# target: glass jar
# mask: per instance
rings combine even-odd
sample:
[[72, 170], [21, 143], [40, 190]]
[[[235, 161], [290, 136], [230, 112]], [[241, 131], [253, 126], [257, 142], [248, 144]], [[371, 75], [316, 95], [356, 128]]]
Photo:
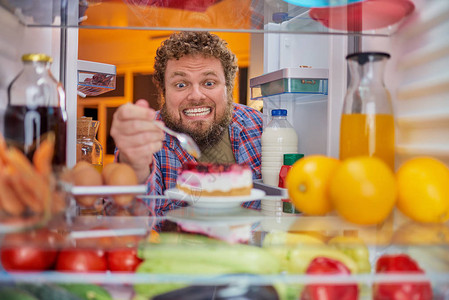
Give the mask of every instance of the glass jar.
[[348, 55], [346, 58], [348, 62], [351, 78], [349, 86], [344, 100], [340, 131], [340, 159], [343, 160], [350, 157], [366, 155], [380, 158], [388, 164], [393, 171], [394, 169], [394, 157], [395, 135], [394, 117], [390, 94], [385, 86], [383, 77], [385, 65], [390, 56], [389, 54], [381, 52], [363, 52]]
[[65, 107], [65, 93], [61, 83], [55, 79], [50, 70], [52, 58], [46, 54], [36, 53], [22, 55], [22, 59], [24, 67], [20, 74], [15, 78], [8, 88], [8, 104], [5, 112], [4, 121], [4, 136], [7, 143], [14, 146], [24, 152], [30, 160], [46, 134], [53, 131], [55, 135], [55, 146], [52, 164], [55, 167], [64, 167], [66, 163], [67, 125], [67, 113]]
[[77, 120], [77, 141], [76, 162], [85, 161], [91, 164], [101, 173], [103, 165], [103, 148], [100, 142], [96, 138], [100, 122], [92, 119], [91, 117], [82, 117]]

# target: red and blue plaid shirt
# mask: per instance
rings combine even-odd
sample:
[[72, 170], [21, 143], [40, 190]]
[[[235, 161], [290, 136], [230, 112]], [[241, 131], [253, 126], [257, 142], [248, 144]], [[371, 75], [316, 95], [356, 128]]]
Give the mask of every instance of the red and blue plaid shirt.
[[[231, 143], [236, 163], [249, 165], [253, 173], [253, 179], [261, 179], [261, 136], [263, 127], [262, 116], [260, 112], [247, 106], [239, 104], [234, 104], [233, 113], [233, 117], [229, 129]], [[181, 148], [177, 139], [167, 134], [166, 134], [162, 149], [153, 155], [153, 160], [152, 171], [146, 183], [148, 187], [147, 194], [152, 195], [163, 195], [165, 190], [176, 187], [176, 181], [178, 173], [182, 165], [187, 162], [196, 162], [195, 158]], [[186, 206], [186, 202], [170, 199], [151, 199], [145, 200], [149, 206], [153, 208], [156, 215], [162, 216], [169, 210], [181, 207]], [[243, 204], [244, 207], [255, 209], [260, 209], [260, 201], [251, 201]], [[161, 119], [159, 112], [156, 119]]]

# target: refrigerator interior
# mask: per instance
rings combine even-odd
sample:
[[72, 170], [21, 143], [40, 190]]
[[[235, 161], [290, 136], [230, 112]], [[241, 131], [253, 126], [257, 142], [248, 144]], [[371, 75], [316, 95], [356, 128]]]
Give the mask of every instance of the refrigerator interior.
[[[323, 153], [338, 158], [339, 148], [339, 128], [341, 111], [349, 75], [344, 57], [349, 53], [372, 51], [386, 52], [391, 54], [391, 58], [388, 62], [384, 77], [387, 88], [391, 92], [396, 122], [396, 168], [405, 160], [415, 156], [426, 155], [438, 157], [447, 164], [449, 163], [449, 122], [447, 95], [447, 89], [449, 77], [448, 68], [448, 51], [447, 42], [443, 37], [448, 28], [449, 23], [447, 18], [448, 4], [444, 1], [414, 1], [415, 11], [410, 18], [379, 30], [367, 30], [363, 35], [339, 35], [342, 31], [336, 29], [334, 35], [276, 33], [270, 32], [287, 28], [297, 28], [306, 26], [312, 22], [311, 17], [302, 11], [297, 15], [280, 24], [272, 23], [264, 25], [268, 32], [264, 35], [264, 74], [285, 68], [304, 66], [315, 68], [325, 68], [329, 70], [329, 85], [327, 109], [327, 122], [312, 121], [303, 117], [307, 112], [307, 106], [296, 108], [294, 103], [310, 96], [290, 93], [276, 96], [281, 99], [276, 108], [285, 108], [291, 110], [293, 114], [288, 119], [297, 124], [297, 128], [305, 128], [320, 135], [326, 134], [326, 149], [313, 137], [297, 131], [300, 143], [311, 143], [316, 153]], [[328, 30], [321, 24], [315, 24], [316, 33], [322, 33]], [[272, 100], [267, 97], [263, 100], [270, 108]], [[324, 131], [316, 127], [320, 125], [327, 127]], [[264, 124], [270, 122], [267, 116]], [[313, 107], [309, 108], [313, 115]], [[263, 115], [268, 116], [269, 112]]]
[[[385, 81], [392, 95], [395, 110], [397, 139], [396, 152], [396, 166], [408, 158], [421, 155], [435, 156], [449, 165], [449, 44], [446, 37], [449, 30], [449, 2], [445, 0], [414, 0], [415, 10], [408, 19], [383, 29], [349, 33], [345, 31], [330, 29], [308, 17], [310, 8], [298, 6], [279, 0], [251, 1], [232, 1], [224, 0], [212, 5], [220, 4], [231, 10], [226, 15], [235, 15], [235, 22], [228, 28], [211, 28], [217, 30], [254, 33], [255, 44], [251, 52], [258, 52], [250, 62], [260, 70], [257, 76], [283, 69], [304, 66], [329, 70], [327, 95], [289, 95], [281, 100], [278, 95], [269, 100], [272, 107], [288, 108], [293, 113], [290, 120], [295, 120], [300, 142], [314, 144], [317, 148], [307, 151], [338, 157], [339, 124], [342, 104], [346, 88], [348, 75], [345, 57], [348, 53], [359, 51], [382, 51], [392, 53], [385, 74]], [[14, 280], [29, 282], [85, 283], [90, 282], [101, 284], [114, 293], [116, 299], [133, 299], [133, 284], [178, 282], [196, 285], [205, 285], [245, 283], [260, 286], [282, 283], [296, 287], [311, 283], [357, 282], [363, 289], [362, 299], [371, 299], [372, 283], [389, 281], [400, 282], [406, 279], [412, 281], [428, 280], [432, 282], [436, 299], [447, 299], [449, 295], [449, 263], [447, 257], [447, 229], [437, 225], [435, 230], [420, 226], [414, 227], [407, 233], [421, 237], [422, 232], [426, 242], [411, 239], [416, 244], [407, 244], [411, 240], [401, 241], [402, 235], [395, 235], [394, 229], [400, 226], [400, 222], [381, 228], [361, 228], [332, 217], [325, 218], [283, 218], [268, 217], [250, 224], [258, 229], [251, 232], [250, 243], [260, 246], [266, 233], [271, 230], [285, 231], [290, 229], [320, 231], [328, 235], [343, 234], [357, 234], [370, 244], [370, 259], [372, 263], [383, 253], [407, 253], [420, 262], [427, 274], [409, 274], [389, 277], [370, 273], [353, 275], [347, 278], [321, 277], [311, 278], [306, 275], [290, 274], [264, 275], [232, 274], [217, 276], [206, 275], [113, 273], [99, 274], [60, 274], [56, 272], [21, 274], [11, 277], [4, 272], [0, 274], [0, 282], [9, 283]], [[7, 86], [21, 69], [20, 57], [24, 52], [48, 52], [54, 59], [52, 73], [64, 83], [69, 121], [68, 130], [68, 166], [73, 165], [75, 161], [77, 90], [77, 44], [80, 1], [33, 1], [36, 6], [28, 16], [20, 1], [0, 0], [0, 119], [7, 104]], [[151, 231], [151, 226], [161, 218], [94, 218], [75, 219], [71, 229], [82, 234], [101, 226], [109, 227], [103, 234], [122, 236], [133, 232], [146, 237]], [[161, 27], [168, 30], [185, 29], [178, 22], [183, 18], [164, 19], [155, 6], [133, 6], [132, 12], [143, 14], [131, 25], [140, 30], [153, 30]], [[272, 23], [273, 12], [289, 13], [290, 19], [280, 23]], [[118, 25], [111, 21], [108, 25], [91, 23], [85, 25], [112, 31]], [[239, 11], [242, 2], [255, 14], [245, 15]], [[375, 243], [396, 236], [396, 244]], [[316, 112], [320, 118], [311, 118], [315, 103], [319, 106]], [[244, 218], [237, 216], [233, 220], [243, 222]], [[181, 10], [187, 17], [191, 11]], [[117, 0], [114, 5], [126, 5]], [[42, 17], [34, 20], [33, 13]], [[208, 222], [220, 222], [218, 218]], [[251, 17], [251, 22], [242, 21]], [[182, 245], [176, 250], [183, 251]], [[200, 29], [208, 29], [200, 24]]]

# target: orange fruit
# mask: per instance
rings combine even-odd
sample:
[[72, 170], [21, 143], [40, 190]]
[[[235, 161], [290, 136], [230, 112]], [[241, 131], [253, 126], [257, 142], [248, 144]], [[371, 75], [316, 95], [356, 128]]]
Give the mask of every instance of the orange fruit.
[[397, 206], [402, 213], [411, 219], [415, 221], [427, 223], [438, 223], [447, 221], [449, 218], [449, 170], [447, 166], [439, 160], [428, 157], [418, 157], [409, 160], [401, 165], [396, 174], [398, 185], [399, 194]]
[[393, 172], [385, 162], [378, 158], [366, 156], [360, 156], [344, 160], [335, 172], [330, 181], [330, 195], [331, 201], [339, 215], [349, 222], [361, 225], [373, 225], [382, 223], [391, 213], [395, 205], [397, 193], [395, 178]]
[[323, 215], [333, 210], [329, 200], [328, 193], [328, 183], [332, 173], [341, 162], [337, 159], [321, 155], [311, 155], [298, 160], [292, 167], [288, 173], [286, 179], [286, 185], [290, 199], [296, 208], [303, 213], [309, 215]]

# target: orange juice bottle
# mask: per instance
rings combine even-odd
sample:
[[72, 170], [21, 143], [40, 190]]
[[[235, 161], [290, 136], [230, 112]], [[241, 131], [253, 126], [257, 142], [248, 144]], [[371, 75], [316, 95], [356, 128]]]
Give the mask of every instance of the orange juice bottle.
[[362, 155], [376, 156], [384, 160], [390, 166], [393, 171], [394, 167], [394, 119], [392, 115], [386, 114], [377, 114], [373, 115], [361, 114], [342, 114], [340, 133], [340, 159], [344, 159], [355, 156]]
[[395, 133], [394, 118], [390, 95], [384, 84], [383, 77], [384, 66], [387, 60], [390, 56], [386, 53], [380, 52], [364, 52], [351, 54], [346, 57], [349, 65], [351, 80], [344, 101], [340, 130], [340, 159], [363, 155], [375, 156], [383, 160], [394, 170], [394, 157]]

